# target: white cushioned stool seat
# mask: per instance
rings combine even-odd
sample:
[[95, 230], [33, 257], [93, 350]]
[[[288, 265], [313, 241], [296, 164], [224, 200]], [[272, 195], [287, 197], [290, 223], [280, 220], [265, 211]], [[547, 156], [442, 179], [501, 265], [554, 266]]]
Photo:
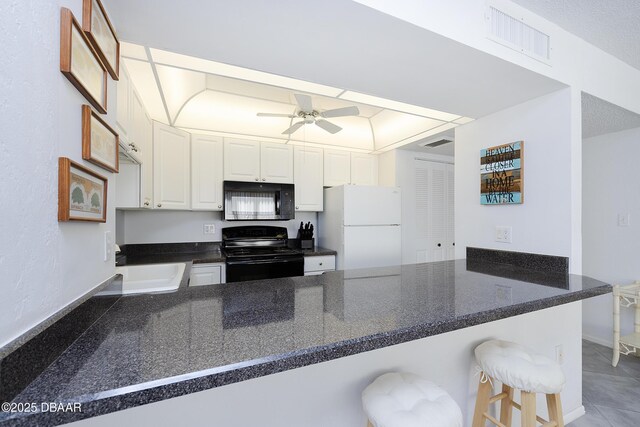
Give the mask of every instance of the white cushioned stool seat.
[[475, 350], [476, 361], [484, 373], [494, 379], [513, 388], [535, 393], [553, 394], [560, 393], [565, 383], [565, 377], [558, 363], [549, 358], [535, 353], [522, 345], [510, 342], [498, 340], [490, 340], [479, 345]]
[[376, 379], [363, 391], [362, 398], [364, 410], [371, 424], [376, 427], [462, 427], [463, 421], [461, 410], [448, 393], [437, 385], [414, 374], [406, 373], [388, 373], [380, 376]]

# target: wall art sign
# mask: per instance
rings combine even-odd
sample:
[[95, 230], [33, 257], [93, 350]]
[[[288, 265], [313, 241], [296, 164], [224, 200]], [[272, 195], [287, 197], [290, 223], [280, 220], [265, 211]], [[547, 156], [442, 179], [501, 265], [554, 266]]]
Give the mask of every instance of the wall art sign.
[[519, 204], [523, 203], [523, 140], [511, 143], [488, 148], [480, 150], [481, 195], [481, 204], [486, 205]]
[[107, 71], [78, 23], [69, 9], [61, 8], [61, 15], [60, 70], [86, 99], [102, 114], [107, 113]]
[[81, 221], [106, 222], [107, 196], [108, 179], [65, 157], [60, 157], [59, 162], [58, 205], [58, 221], [68, 221], [72, 220]]
[[119, 135], [87, 105], [82, 105], [82, 158], [112, 172], [118, 173], [119, 167]]
[[115, 80], [119, 80], [119, 60], [120, 44], [114, 29], [100, 0], [83, 0], [83, 7], [82, 28], [111, 76]]

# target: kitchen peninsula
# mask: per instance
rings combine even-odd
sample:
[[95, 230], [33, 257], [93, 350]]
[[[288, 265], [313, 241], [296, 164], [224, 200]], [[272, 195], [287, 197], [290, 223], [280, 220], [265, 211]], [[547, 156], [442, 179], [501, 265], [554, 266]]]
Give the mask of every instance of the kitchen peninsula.
[[337, 426], [358, 425], [364, 420], [359, 404], [360, 392], [373, 377], [388, 370], [413, 371], [447, 387], [468, 418], [474, 402], [476, 381], [471, 349], [486, 338], [496, 337], [518, 341], [554, 358], [558, 345], [562, 350], [567, 381], [562, 400], [569, 418], [581, 415], [581, 300], [612, 291], [609, 285], [589, 278], [558, 272], [543, 272], [479, 260], [462, 260], [357, 270], [328, 272], [319, 276], [295, 277], [203, 287], [181, 287], [177, 292], [121, 297], [45, 371], [12, 401], [82, 402], [82, 413], [1, 414], [0, 425], [54, 425], [84, 419], [79, 425], [133, 425], [143, 418], [172, 424], [208, 418], [213, 425], [276, 425]]

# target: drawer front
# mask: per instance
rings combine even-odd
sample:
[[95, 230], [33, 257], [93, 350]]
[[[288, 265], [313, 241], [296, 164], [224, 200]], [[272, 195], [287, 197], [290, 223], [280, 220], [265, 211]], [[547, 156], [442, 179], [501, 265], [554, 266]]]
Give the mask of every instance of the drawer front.
[[326, 256], [313, 256], [304, 258], [304, 269], [305, 273], [308, 272], [322, 271], [335, 270], [335, 256], [331, 255]]
[[190, 277], [190, 281], [189, 286], [199, 286], [217, 284], [222, 283], [222, 268], [219, 264], [215, 266], [192, 266]]

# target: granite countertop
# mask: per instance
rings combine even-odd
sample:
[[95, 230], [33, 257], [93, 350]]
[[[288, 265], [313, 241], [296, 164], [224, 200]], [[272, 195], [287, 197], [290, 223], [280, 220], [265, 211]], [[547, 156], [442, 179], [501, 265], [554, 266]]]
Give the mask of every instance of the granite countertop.
[[447, 261], [382, 268], [328, 272], [323, 275], [234, 283], [219, 287], [188, 287], [169, 294], [148, 294], [121, 297], [47, 368], [12, 401], [17, 402], [82, 402], [82, 413], [0, 414], [0, 425], [55, 425], [191, 393], [443, 333], [611, 292], [611, 286], [587, 277], [555, 273], [548, 274], [485, 262]]
[[[192, 262], [193, 264], [216, 263], [225, 263], [226, 257], [219, 248], [211, 250], [209, 249], [201, 251], [185, 252], [160, 252], [156, 253], [150, 252], [135, 253], [126, 255], [126, 260], [118, 263], [118, 266], [164, 263], [185, 262]], [[320, 247], [315, 247], [312, 249], [301, 249], [302, 252], [305, 257], [314, 256], [337, 255], [336, 251]]]

